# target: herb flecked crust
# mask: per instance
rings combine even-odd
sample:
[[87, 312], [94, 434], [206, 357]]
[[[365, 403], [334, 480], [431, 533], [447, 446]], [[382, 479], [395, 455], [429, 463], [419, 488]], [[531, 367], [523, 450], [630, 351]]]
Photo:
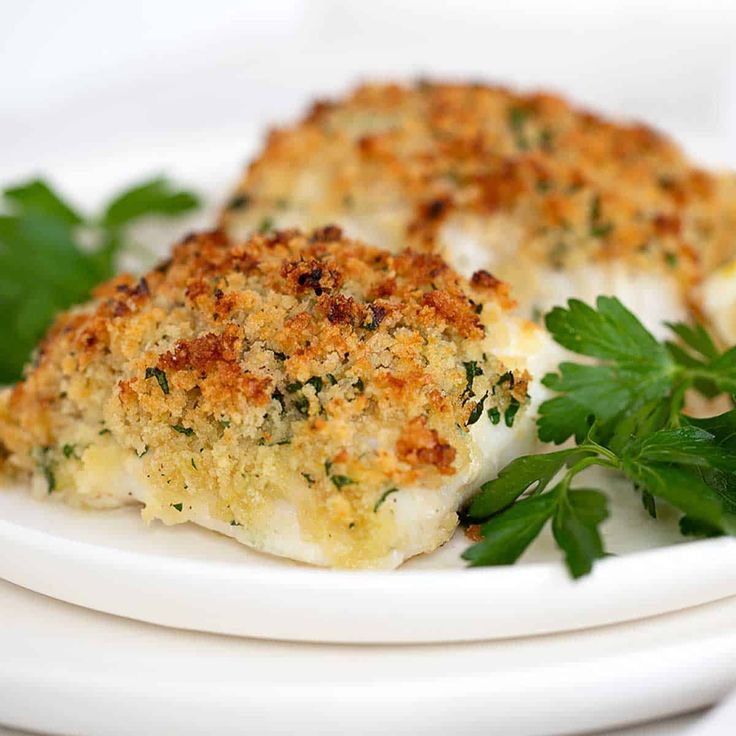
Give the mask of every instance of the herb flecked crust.
[[[408, 250], [395, 255], [345, 239], [337, 227], [326, 227], [305, 236], [293, 230], [254, 235], [248, 242], [232, 243], [220, 230], [188, 237], [175, 247], [172, 258], [138, 280], [124, 274], [98, 287], [93, 301], [59, 316], [20, 383], [0, 395], [0, 445], [6, 470], [34, 476], [38, 494], [52, 493], [80, 505], [119, 505], [115, 469], [124, 466], [143, 473], [153, 489], [144, 500], [144, 518], [179, 524], [204, 510], [215, 522], [255, 536], [280, 498], [296, 504], [302, 533], [326, 549], [333, 564], [355, 566], [379, 558], [392, 543], [392, 504], [399, 488], [419, 485], [430, 490], [466, 473], [477, 451], [470, 432], [476, 422], [511, 427], [527, 401], [528, 372], [504, 365], [493, 353], [494, 340], [509, 330], [511, 302], [504, 284], [482, 272], [469, 282], [456, 275], [438, 256]], [[520, 330], [537, 331], [522, 321]]]
[[297, 125], [272, 130], [262, 153], [249, 167], [223, 214], [222, 222], [233, 234], [265, 224], [309, 226], [334, 221], [388, 249], [410, 246], [420, 251], [439, 252], [452, 264], [456, 255], [449, 227], [486, 244], [495, 274], [510, 282], [521, 302], [530, 277], [543, 265], [557, 271], [591, 263], [620, 263], [636, 271], [648, 271], [673, 279], [698, 313], [697, 297], [692, 290], [713, 268], [736, 255], [736, 176], [718, 176], [694, 166], [672, 141], [645, 125], [617, 123], [576, 107], [548, 93], [519, 94], [506, 88], [480, 84], [420, 83], [412, 85], [372, 84], [360, 86], [341, 100], [318, 102]]

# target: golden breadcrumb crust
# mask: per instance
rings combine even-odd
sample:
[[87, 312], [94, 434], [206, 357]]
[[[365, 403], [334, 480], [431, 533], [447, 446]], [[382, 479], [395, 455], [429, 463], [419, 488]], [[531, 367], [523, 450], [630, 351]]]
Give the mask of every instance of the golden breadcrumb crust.
[[673, 274], [687, 293], [704, 275], [736, 252], [736, 177], [717, 177], [692, 165], [674, 143], [645, 125], [616, 124], [549, 94], [519, 94], [500, 86], [422, 83], [361, 86], [340, 101], [319, 103], [296, 126], [272, 130], [262, 153], [251, 164], [221, 218], [230, 231], [242, 233], [274, 221], [309, 225], [328, 221], [353, 225], [376, 235], [370, 240], [390, 249], [408, 245], [420, 250], [443, 252], [452, 261], [441, 228], [452, 218], [495, 217], [505, 228], [502, 240], [515, 243], [511, 256], [501, 254], [497, 270], [505, 278], [504, 256], [536, 267], [543, 263], [559, 270], [585, 262], [618, 259], [637, 269], [658, 269]]
[[321, 545], [329, 538], [332, 557], [341, 564], [356, 564], [380, 555], [390, 515], [375, 513], [381, 497], [396, 486], [438, 487], [469, 464], [470, 445], [468, 426], [479, 409], [503, 412], [526, 402], [527, 373], [510, 373], [488, 349], [496, 325], [504, 323], [509, 303], [505, 285], [482, 272], [470, 283], [457, 276], [438, 256], [408, 250], [395, 255], [344, 238], [337, 227], [325, 227], [307, 236], [291, 230], [254, 236], [247, 242], [233, 243], [220, 231], [190, 236], [174, 248], [173, 257], [138, 280], [125, 274], [97, 288], [93, 302], [60, 315], [41, 344], [24, 380], [0, 396], [0, 447], [7, 466], [45, 480], [45, 490], [79, 504], [106, 502], [86, 495], [78, 471], [104, 462], [138, 462], [155, 489], [143, 514], [172, 524], [187, 520], [189, 508], [205, 506], [210, 518], [258, 532], [259, 514], [277, 498], [300, 498], [301, 530]]

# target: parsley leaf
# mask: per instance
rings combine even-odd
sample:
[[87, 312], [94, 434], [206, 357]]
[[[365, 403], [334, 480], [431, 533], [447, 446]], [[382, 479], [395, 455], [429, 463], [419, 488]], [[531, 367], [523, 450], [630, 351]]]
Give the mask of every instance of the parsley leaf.
[[736, 345], [710, 363], [706, 368], [706, 374], [712, 374], [711, 378], [720, 391], [729, 393], [733, 396], [736, 395]]
[[537, 493], [541, 493], [571, 458], [579, 453], [577, 447], [550, 453], [518, 457], [502, 469], [497, 478], [487, 482], [481, 486], [479, 493], [474, 497], [466, 513], [467, 518], [477, 521], [488, 518], [511, 504], [526, 491], [533, 487]]
[[700, 418], [686, 417], [685, 420], [690, 425], [701, 428], [711, 434], [715, 443], [719, 446], [729, 449], [731, 452], [736, 453], [736, 409], [708, 418]]
[[[513, 492], [529, 487], [530, 481], [539, 483], [534, 493], [500, 511], [479, 527], [483, 540], [467, 550], [462, 556], [474, 565], [509, 564], [517, 559], [539, 533], [548, 519], [552, 519], [553, 535], [559, 547], [564, 551], [568, 568], [574, 578], [589, 573], [595, 560], [605, 555], [598, 527], [607, 516], [607, 503], [604, 495], [596, 491], [570, 489], [570, 482], [577, 473], [593, 464], [610, 465], [610, 461], [593, 457], [577, 448], [571, 449], [545, 455], [519, 458], [504, 470], [505, 477], [497, 479], [497, 486]], [[541, 492], [564, 465], [572, 465], [552, 491]], [[499, 507], [499, 495], [485, 499], [490, 502], [482, 511], [487, 512]], [[514, 531], [520, 535], [517, 540], [509, 541], [507, 536]], [[514, 479], [513, 464], [522, 469]], [[499, 548], [500, 543], [508, 545], [508, 550]], [[486, 490], [493, 491], [492, 481]], [[513, 480], [519, 480], [514, 487]]]
[[556, 307], [546, 316], [545, 323], [553, 338], [562, 346], [577, 353], [602, 360], [603, 364], [587, 365], [565, 362], [559, 366], [560, 374], [549, 374], [542, 379], [544, 385], [564, 395], [544, 403], [540, 408], [539, 436], [541, 440], [559, 443], [574, 435], [580, 441], [587, 433], [591, 416], [605, 422], [623, 413], [632, 411], [647, 401], [664, 397], [673, 383], [674, 363], [668, 352], [616, 298], [598, 297], [596, 310], [580, 301], [571, 299], [567, 308]]
[[175, 216], [195, 209], [199, 203], [198, 198], [191, 192], [177, 189], [167, 178], [157, 177], [133, 186], [114, 198], [107, 206], [102, 217], [102, 222], [105, 227], [114, 228], [129, 224], [143, 217], [148, 217], [152, 215]]
[[[713, 361], [719, 357], [719, 352], [714, 342], [708, 333], [702, 325], [698, 324], [691, 326], [684, 323], [667, 323], [667, 325], [681, 340], [684, 344], [703, 357]], [[667, 341], [667, 346], [673, 345], [674, 343]]]
[[713, 397], [722, 392], [736, 394], [736, 346], [721, 354], [714, 342], [702, 325], [691, 326], [681, 323], [668, 323], [668, 327], [680, 338], [682, 345], [668, 340], [666, 346], [676, 363], [691, 372], [694, 377], [694, 385], [704, 396]]
[[113, 275], [118, 257], [130, 244], [127, 226], [147, 215], [177, 215], [191, 210], [198, 205], [197, 197], [189, 192], [177, 189], [167, 180], [159, 178], [135, 186], [113, 200], [100, 217], [86, 216], [62, 198], [47, 182], [37, 179], [3, 190], [0, 205], [0, 342], [4, 347], [0, 355], [0, 384], [13, 382], [20, 377], [22, 368], [57, 313], [87, 299], [95, 285]]
[[616, 298], [600, 296], [596, 301], [597, 310], [574, 298], [568, 301], [568, 308], [556, 307], [545, 317], [545, 324], [555, 341], [575, 353], [637, 366], [643, 365], [657, 367], [667, 362], [667, 351], [646, 329], [636, 317]]
[[603, 431], [594, 433], [604, 435], [601, 439], [614, 453], [619, 454], [633, 441], [638, 437], [644, 437], [666, 427], [673, 410], [671, 399], [649, 401], [634, 412], [618, 418], [615, 426], [602, 428]]
[[[683, 534], [697, 536], [736, 535], [736, 409], [711, 417], [694, 419], [683, 414], [686, 393], [693, 388], [708, 397], [733, 393], [736, 386], [736, 346], [722, 353], [702, 325], [669, 325], [675, 339], [660, 344], [617, 299], [599, 296], [595, 309], [575, 299], [547, 314], [546, 325], [559, 345], [599, 362], [589, 363], [562, 362], [557, 373], [545, 375], [544, 384], [560, 394], [542, 404], [537, 424], [539, 439], [561, 443], [573, 435], [577, 446], [551, 453], [520, 457], [502, 469], [497, 478], [483, 485], [465, 513], [469, 520], [484, 521], [480, 528], [483, 539], [462, 555], [473, 565], [507, 564], [516, 560], [551, 518], [552, 534], [574, 579], [588, 573], [605, 552], [599, 528], [608, 515], [606, 495], [597, 490], [571, 488], [574, 477], [591, 465], [601, 465], [624, 475], [641, 494], [643, 507], [656, 519], [658, 500], [684, 512], [679, 524]], [[566, 468], [563, 476], [550, 492], [545, 488]]]
[[663, 462], [705, 467], [712, 467], [728, 471], [736, 471], [736, 453], [716, 443], [715, 437], [704, 429], [693, 425], [659, 431], [632, 443], [625, 454], [630, 461], [650, 463], [655, 462]]
[[718, 529], [706, 523], [688, 516], [683, 516], [679, 522], [680, 531], [684, 536], [703, 537], [712, 537], [721, 536], [722, 532]]
[[556, 492], [551, 492], [538, 496], [528, 497], [511, 506], [507, 511], [492, 518], [481, 526], [482, 540], [469, 548], [462, 555], [472, 566], [489, 565], [504, 565], [514, 563], [538, 535], [553, 513], [556, 505]]
[[642, 505], [652, 519], [657, 519], [657, 510], [656, 501], [653, 495], [646, 490], [643, 490], [641, 497]]
[[577, 578], [590, 572], [594, 561], [606, 555], [598, 527], [608, 516], [606, 495], [594, 490], [585, 490], [572, 490], [566, 493], [558, 505], [552, 524], [553, 535], [557, 543], [564, 552], [567, 565], [573, 577]]
[[624, 464], [624, 470], [628, 476], [654, 496], [661, 498], [691, 517], [726, 532], [736, 534], [736, 493], [728, 489], [722, 492], [713, 487], [695, 472], [685, 468], [659, 463], [646, 464], [627, 459]]
[[83, 218], [44, 181], [35, 179], [18, 186], [7, 188], [3, 193], [6, 199], [10, 201], [14, 207], [25, 210], [27, 213], [40, 214], [59, 221], [70, 226], [83, 224]]

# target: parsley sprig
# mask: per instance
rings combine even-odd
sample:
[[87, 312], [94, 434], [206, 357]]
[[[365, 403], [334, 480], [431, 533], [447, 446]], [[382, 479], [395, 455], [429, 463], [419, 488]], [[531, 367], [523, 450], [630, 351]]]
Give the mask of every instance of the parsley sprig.
[[97, 216], [85, 216], [68, 203], [45, 181], [37, 179], [3, 190], [0, 206], [0, 345], [0, 385], [17, 380], [34, 347], [47, 328], [56, 313], [87, 299], [94, 286], [114, 274], [119, 254], [132, 245], [129, 229], [132, 224], [152, 215], [172, 217], [191, 211], [199, 205], [198, 198], [191, 192], [179, 189], [165, 178], [155, 178], [132, 186], [110, 200]]
[[675, 339], [659, 343], [616, 298], [599, 297], [595, 308], [576, 300], [552, 310], [544, 320], [552, 337], [566, 349], [597, 360], [596, 364], [561, 363], [558, 373], [547, 374], [542, 383], [559, 394], [541, 405], [537, 426], [540, 439], [560, 444], [573, 437], [576, 445], [550, 453], [519, 457], [506, 466], [497, 478], [483, 485], [466, 512], [468, 521], [479, 523], [482, 540], [465, 551], [463, 557], [473, 565], [513, 564], [550, 520], [554, 539], [563, 552], [571, 575], [577, 578], [590, 572], [595, 561], [606, 554], [599, 526], [608, 517], [607, 496], [599, 489], [572, 487], [576, 476], [590, 466], [601, 466], [625, 476], [641, 494], [644, 508], [656, 518], [658, 499], [681, 511], [680, 531], [693, 536], [736, 535], [736, 409], [705, 419], [694, 419], [683, 413], [686, 395], [692, 388], [711, 398], [721, 394], [736, 395], [736, 346], [722, 353], [702, 326], [669, 325]]

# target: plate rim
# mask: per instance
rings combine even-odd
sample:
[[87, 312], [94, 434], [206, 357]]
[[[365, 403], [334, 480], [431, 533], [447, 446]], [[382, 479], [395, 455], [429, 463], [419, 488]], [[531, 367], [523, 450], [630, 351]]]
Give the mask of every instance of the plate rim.
[[[0, 577], [22, 587], [85, 608], [169, 627], [253, 638], [330, 643], [430, 643], [503, 639], [578, 630], [645, 618], [712, 602], [736, 594], [736, 540], [727, 537], [692, 541], [633, 552], [600, 560], [593, 575], [573, 581], [561, 562], [537, 562], [490, 568], [374, 570], [333, 570], [294, 565], [259, 567], [248, 560], [243, 563], [185, 558], [104, 545], [59, 534], [0, 517]], [[461, 606], [458, 602], [471, 600], [473, 606]], [[215, 610], [201, 601], [218, 603]]]
[[[299, 712], [293, 718], [310, 732], [326, 732], [327, 719], [334, 719], [334, 708], [348, 705], [351, 716], [359, 712], [360, 733], [373, 733], [387, 706], [392, 724], [408, 722], [412, 709], [420, 708], [425, 729], [434, 734], [446, 733], [446, 722], [440, 715], [450, 710], [468, 734], [490, 708], [503, 731], [528, 735], [546, 733], [552, 728], [576, 733], [660, 718], [707, 705], [724, 695], [736, 671], [731, 653], [736, 651], [734, 630], [704, 623], [724, 620], [736, 598], [663, 617], [662, 624], [646, 621], [520, 643], [522, 655], [514, 655], [515, 642], [483, 643], [467, 646], [400, 647], [369, 652], [367, 663], [361, 655], [365, 648], [316, 646], [301, 650], [300, 661], [284, 680], [278, 674], [279, 660], [295, 651], [278, 642], [235, 641], [227, 650], [213, 638], [184, 632], [182, 640], [172, 632], [147, 630], [139, 622], [118, 620], [92, 612], [64, 611], [57, 602], [18, 590], [22, 604], [13, 606], [14, 592], [10, 585], [11, 622], [25, 615], [30, 622], [17, 630], [30, 637], [19, 642], [14, 634], [9, 662], [0, 662], [0, 704], [18, 727], [42, 731], [79, 731], [79, 717], [93, 717], [99, 733], [122, 735], [137, 732], [155, 713], [157, 721], [186, 734], [206, 713], [217, 714], [216, 724], [222, 733], [237, 733], [245, 717], [269, 734], [293, 730], [292, 714], [280, 707], [286, 692]], [[160, 641], [160, 654], [173, 653], [175, 663], [132, 677]], [[67, 662], [70, 624], [74, 634], [89, 637], [71, 676]], [[249, 661], [248, 652], [272, 662], [263, 679]], [[110, 713], [132, 715], [133, 728], [111, 727]], [[200, 659], [203, 655], [205, 671], [216, 667], [219, 674], [203, 692]], [[103, 637], [110, 652], [101, 663], [95, 644]], [[346, 657], [350, 671], [344, 681], [336, 675]], [[32, 634], [42, 629], [53, 639], [44, 638], [39, 648]], [[698, 633], [697, 641], [681, 636], [683, 626]], [[185, 702], [185, 713], [170, 709], [172, 700]], [[532, 656], [539, 646], [554, 650], [539, 658]], [[580, 693], [599, 694], [585, 705], [580, 700]], [[531, 695], [537, 707], [518, 711]], [[25, 652], [36, 645], [39, 657], [29, 660]], [[101, 707], [88, 711], [90, 692]], [[622, 713], [621, 687], [629, 707]], [[151, 681], [164, 685], [153, 689], [158, 695], [151, 698]], [[397, 686], [403, 687], [403, 698], [395, 698]], [[38, 700], [39, 677], [45, 696]], [[56, 631], [49, 629], [47, 611]], [[314, 710], [315, 698], [324, 706]], [[6, 592], [0, 582], [0, 599]], [[90, 685], [80, 691], [79, 682]]]

